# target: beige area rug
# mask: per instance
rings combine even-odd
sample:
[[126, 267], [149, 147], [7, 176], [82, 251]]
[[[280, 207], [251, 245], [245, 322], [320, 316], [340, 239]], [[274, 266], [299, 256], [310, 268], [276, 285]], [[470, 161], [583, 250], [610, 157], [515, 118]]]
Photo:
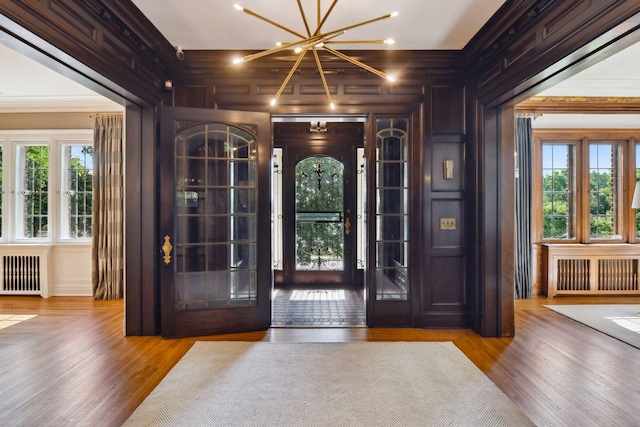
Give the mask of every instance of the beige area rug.
[[534, 424], [451, 342], [435, 343], [295, 343], [197, 342], [127, 420], [125, 426], [442, 426], [525, 426]]
[[635, 347], [640, 349], [640, 305], [636, 304], [587, 304], [557, 305], [544, 305], [546, 308], [561, 314], [567, 317]]

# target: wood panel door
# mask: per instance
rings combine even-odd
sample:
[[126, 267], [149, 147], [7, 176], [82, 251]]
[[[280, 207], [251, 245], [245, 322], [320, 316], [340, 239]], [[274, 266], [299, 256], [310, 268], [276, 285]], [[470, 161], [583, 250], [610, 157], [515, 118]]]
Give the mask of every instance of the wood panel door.
[[270, 218], [270, 171], [271, 157], [270, 114], [184, 108], [163, 108], [162, 115], [160, 169], [160, 246], [163, 259], [160, 265], [162, 334], [167, 337], [190, 336], [267, 329], [270, 325], [270, 294], [272, 282]]

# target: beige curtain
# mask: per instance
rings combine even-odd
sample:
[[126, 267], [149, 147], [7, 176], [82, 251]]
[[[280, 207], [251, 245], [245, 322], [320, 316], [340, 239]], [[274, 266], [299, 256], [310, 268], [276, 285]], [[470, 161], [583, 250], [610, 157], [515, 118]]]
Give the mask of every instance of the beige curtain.
[[123, 125], [123, 117], [119, 115], [96, 116], [94, 132], [94, 171], [93, 204], [92, 272], [93, 292], [94, 299], [117, 299], [123, 297], [123, 157], [122, 153]]

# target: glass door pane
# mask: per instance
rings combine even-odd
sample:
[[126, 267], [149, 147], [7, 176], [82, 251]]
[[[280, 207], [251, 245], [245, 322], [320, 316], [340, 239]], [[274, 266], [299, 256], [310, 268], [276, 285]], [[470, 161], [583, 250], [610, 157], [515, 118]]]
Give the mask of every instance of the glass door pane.
[[376, 142], [376, 241], [375, 274], [376, 300], [407, 300], [409, 290], [407, 277], [408, 273], [409, 207], [409, 180], [407, 119], [377, 119], [376, 124], [377, 135]]
[[310, 157], [299, 162], [296, 166], [296, 271], [342, 271], [344, 267], [343, 253], [344, 255], [343, 222], [344, 217], [343, 182], [344, 166], [338, 161], [328, 157]]
[[256, 269], [257, 215], [256, 142], [253, 136], [241, 129], [218, 123], [212, 123], [190, 127], [176, 136], [176, 219], [175, 248], [177, 259], [175, 288], [176, 310], [187, 310], [255, 305], [257, 301], [257, 282]]

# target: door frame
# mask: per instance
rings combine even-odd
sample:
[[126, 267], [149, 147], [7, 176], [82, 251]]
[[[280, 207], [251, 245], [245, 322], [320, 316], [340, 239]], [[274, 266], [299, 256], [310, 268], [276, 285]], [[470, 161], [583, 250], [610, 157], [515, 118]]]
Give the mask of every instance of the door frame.
[[[354, 180], [356, 175], [356, 147], [363, 147], [366, 153], [368, 139], [367, 136], [369, 115], [354, 115], [325, 116], [321, 115], [297, 115], [272, 115], [272, 135], [273, 147], [283, 148], [283, 157], [288, 156], [286, 146], [296, 146], [292, 141], [304, 138], [305, 144], [317, 142], [314, 147], [319, 155], [327, 155], [333, 158], [333, 156], [326, 154], [322, 151], [323, 145], [327, 144], [326, 139], [308, 131], [311, 122], [325, 122], [331, 127], [328, 132], [342, 132], [348, 137], [348, 127], [352, 128], [351, 132], [358, 131], [357, 137], [350, 134], [350, 138], [359, 137], [359, 143], [353, 145], [353, 160]], [[367, 271], [359, 270], [354, 264], [352, 282], [358, 287], [362, 287], [365, 291], [365, 306], [368, 285], [364, 279]], [[285, 284], [289, 276], [282, 270], [276, 270], [274, 276], [274, 286]], [[354, 204], [351, 208], [352, 212], [351, 217], [352, 228], [355, 232], [356, 218], [356, 197], [354, 193]], [[297, 129], [290, 128], [282, 132], [285, 126], [278, 123], [298, 123]], [[352, 247], [353, 258], [356, 259], [357, 240], [354, 235]], [[369, 239], [369, 231], [367, 226], [363, 231]], [[355, 191], [356, 184], [354, 181], [353, 186]], [[354, 125], [359, 122], [361, 126]], [[333, 140], [329, 144], [334, 144]]]

